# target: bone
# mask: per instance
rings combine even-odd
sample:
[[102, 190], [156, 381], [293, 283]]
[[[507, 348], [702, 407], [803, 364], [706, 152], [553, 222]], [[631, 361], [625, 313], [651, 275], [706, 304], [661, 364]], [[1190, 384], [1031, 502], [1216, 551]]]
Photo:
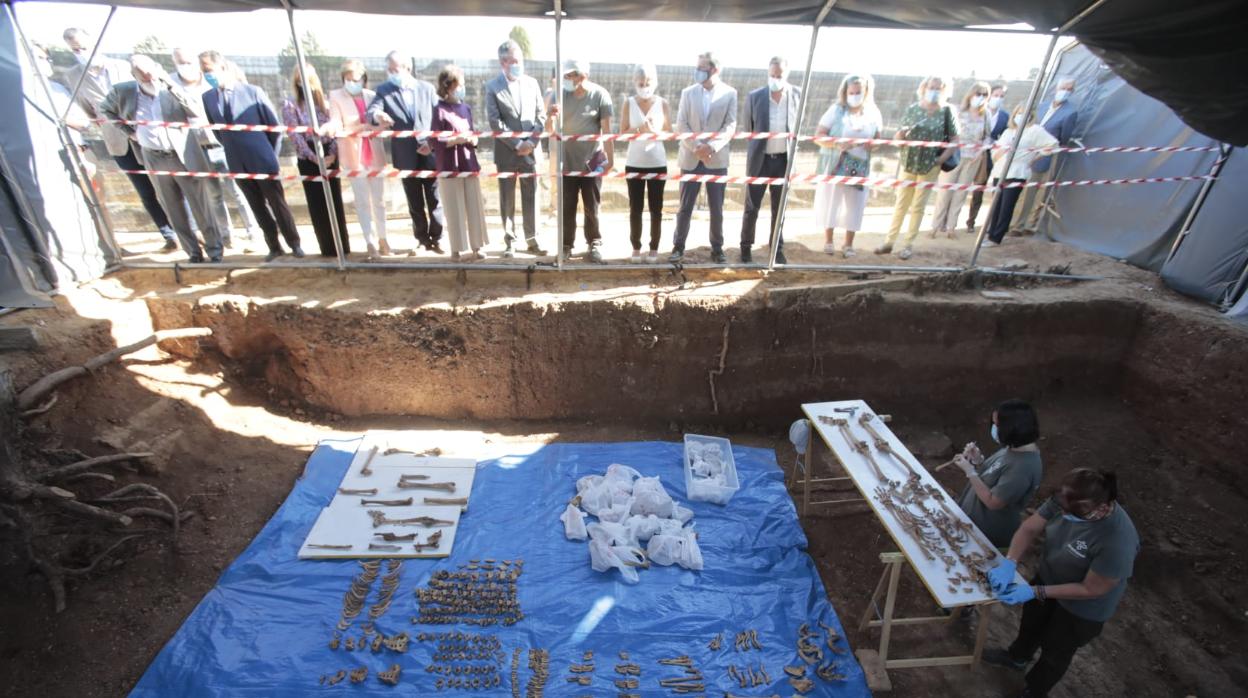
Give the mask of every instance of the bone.
[[397, 485], [401, 489], [416, 489], [437, 490], [452, 493], [455, 491], [455, 482], [428, 483], [424, 482], [412, 482], [400, 480]]
[[378, 492], [377, 488], [365, 489], [356, 489], [338, 488], [338, 494], [348, 495], [371, 496], [375, 496]]
[[414, 499], [410, 497], [403, 500], [377, 500], [361, 499], [360, 502], [361, 506], [409, 506], [413, 504]]

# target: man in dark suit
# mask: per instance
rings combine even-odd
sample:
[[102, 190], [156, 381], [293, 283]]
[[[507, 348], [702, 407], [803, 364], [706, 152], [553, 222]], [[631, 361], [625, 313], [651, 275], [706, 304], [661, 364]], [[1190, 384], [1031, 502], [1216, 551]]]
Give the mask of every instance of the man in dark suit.
[[[498, 57], [501, 72], [486, 83], [486, 110], [490, 129], [501, 131], [542, 131], [545, 120], [545, 108], [541, 89], [536, 80], [524, 73], [523, 53], [519, 45], [510, 39], [499, 46]], [[534, 173], [536, 164], [535, 153], [540, 139], [535, 136], [526, 138], [499, 138], [494, 140], [494, 160], [499, 172], [513, 172]], [[536, 178], [523, 178], [519, 180], [523, 212], [523, 228], [529, 254], [546, 255], [536, 240]], [[500, 178], [498, 182], [500, 195], [500, 212], [505, 233], [504, 257], [514, 257], [516, 178]]]
[[[1037, 110], [1041, 126], [1063, 146], [1071, 145], [1077, 123], [1078, 106], [1070, 100], [1077, 83], [1072, 77], [1059, 77], [1050, 103], [1043, 111]], [[1013, 220], [1014, 225], [1032, 233], [1038, 228], [1040, 216], [1045, 209], [1052, 189], [1037, 187], [1025, 189]], [[1033, 173], [1029, 181], [1044, 183], [1052, 178], [1055, 170], [1054, 155], [1037, 157], [1032, 166]]]
[[[224, 58], [217, 51], [207, 51], [200, 55], [201, 66], [205, 79], [217, 87], [202, 94], [202, 99], [207, 118], [211, 123], [277, 126], [279, 121], [266, 93], [261, 88], [238, 81], [233, 71], [226, 67]], [[279, 230], [295, 257], [302, 258], [304, 254], [292, 214], [286, 202], [281, 180], [236, 180], [263, 231], [269, 252], [265, 259], [271, 261], [285, 253], [278, 238]], [[218, 138], [224, 149], [230, 171], [236, 173], [279, 175], [278, 154], [280, 150], [281, 134], [276, 132], [242, 132], [218, 131]]]
[[[1004, 98], [1008, 86], [1002, 82], [991, 85], [991, 91], [986, 110], [986, 116], [990, 125], [990, 139], [995, 144], [1007, 127], [1009, 122], [1009, 111], [1004, 108]], [[976, 219], [983, 202], [983, 191], [978, 190], [972, 193], [967, 224], [968, 232], [974, 232], [976, 227]], [[992, 174], [993, 162], [990, 151], [989, 156], [982, 159], [981, 169], [973, 182], [978, 185], [985, 185]]]
[[[752, 132], [791, 132], [796, 126], [801, 89], [788, 83], [787, 59], [776, 56], [770, 60], [767, 85], [751, 91], [746, 99], [742, 130]], [[775, 229], [783, 186], [779, 184], [767, 185], [749, 184], [745, 205], [740, 244], [742, 263], [752, 263], [752, 248], [764, 190], [770, 188], [771, 232]], [[788, 139], [779, 138], [748, 141], [746, 175], [754, 177], [784, 177], [787, 169]], [[782, 264], [786, 262], [782, 238], [777, 244], [776, 261]]]
[[[430, 83], [416, 79], [412, 74], [410, 57], [398, 51], [392, 51], [386, 56], [388, 80], [376, 88], [375, 96], [367, 110], [369, 121], [386, 129], [405, 130], [428, 130], [432, 119], [433, 109], [438, 100], [434, 87]], [[415, 239], [425, 248], [438, 254], [444, 253], [439, 244], [442, 228], [435, 178], [406, 178], [401, 179], [413, 222]], [[401, 170], [436, 170], [436, 165], [430, 144], [426, 138], [393, 138], [392, 143], [392, 158], [394, 167]]]

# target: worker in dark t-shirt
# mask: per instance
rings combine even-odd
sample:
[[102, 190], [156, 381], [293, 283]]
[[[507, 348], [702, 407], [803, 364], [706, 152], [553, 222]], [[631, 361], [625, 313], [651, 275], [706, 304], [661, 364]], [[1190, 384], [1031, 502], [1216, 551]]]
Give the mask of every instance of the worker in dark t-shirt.
[[[996, 597], [1009, 605], [1024, 604], [1018, 636], [1008, 649], [985, 650], [984, 661], [1022, 671], [1038, 649], [1041, 654], [1026, 676], [1025, 698], [1044, 698], [1064, 675], [1076, 651], [1099, 635], [1105, 622], [1111, 618], [1125, 592], [1139, 548], [1139, 537], [1131, 520], [1117, 499], [1117, 480], [1115, 474], [1081, 467], [1064, 476], [1059, 492], [1023, 523], [1012, 540], [1006, 559], [987, 572]], [[1019, 561], [1042, 530], [1045, 535], [1038, 571], [1028, 586], [1012, 582]]]

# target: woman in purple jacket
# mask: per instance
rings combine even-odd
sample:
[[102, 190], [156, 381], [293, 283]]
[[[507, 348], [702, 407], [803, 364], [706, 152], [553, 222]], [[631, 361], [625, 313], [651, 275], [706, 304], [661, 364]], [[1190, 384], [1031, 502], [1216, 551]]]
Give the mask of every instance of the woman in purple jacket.
[[[438, 171], [462, 173], [480, 173], [480, 166], [476, 157], [477, 137], [472, 134], [474, 126], [471, 108], [465, 102], [464, 74], [459, 67], [449, 63], [438, 75], [436, 87], [440, 101], [435, 105], [430, 127], [432, 131], [457, 132], [452, 136], [441, 136], [432, 142]], [[440, 178], [439, 188], [453, 260], [473, 261], [485, 258], [479, 251], [488, 241], [479, 176], [451, 177]]]

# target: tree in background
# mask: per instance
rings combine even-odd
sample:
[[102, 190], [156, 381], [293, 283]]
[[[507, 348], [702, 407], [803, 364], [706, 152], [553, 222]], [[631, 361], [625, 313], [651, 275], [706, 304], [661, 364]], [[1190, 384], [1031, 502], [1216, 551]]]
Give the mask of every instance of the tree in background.
[[[326, 52], [313, 32], [309, 31], [305, 31], [300, 41], [301, 47], [306, 56], [321, 56], [326, 55]], [[283, 58], [294, 58], [296, 54], [294, 43], [292, 38], [278, 55]]]
[[159, 36], [155, 35], [148, 35], [133, 46], [132, 53], [146, 55], [150, 57], [167, 70], [171, 70], [173, 66], [172, 60], [170, 56], [170, 50]]
[[531, 44], [526, 29], [520, 25], [516, 25], [511, 30], [509, 34], [509, 38], [514, 41], [520, 46], [523, 56], [526, 61], [530, 60], [532, 56]]

